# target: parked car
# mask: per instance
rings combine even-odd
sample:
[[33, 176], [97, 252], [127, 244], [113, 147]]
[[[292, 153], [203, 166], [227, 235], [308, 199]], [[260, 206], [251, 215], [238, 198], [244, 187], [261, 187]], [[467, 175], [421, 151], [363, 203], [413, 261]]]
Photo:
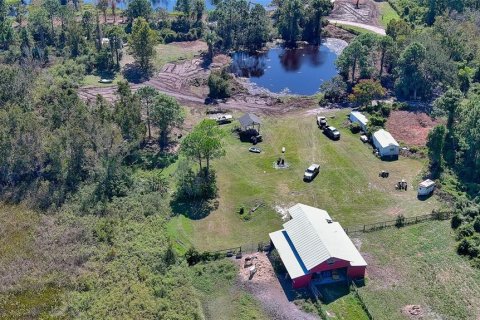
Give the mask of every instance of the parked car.
[[335, 140], [339, 140], [340, 138], [340, 132], [334, 127], [330, 126], [327, 126], [324, 128], [324, 132], [330, 139]]
[[304, 176], [304, 181], [311, 181], [318, 175], [319, 171], [320, 165], [316, 164], [312, 164], [312, 165], [308, 167], [305, 171]]
[[249, 150], [250, 152], [255, 153], [261, 153], [261, 149], [256, 147], [250, 147]]
[[317, 124], [320, 128], [324, 128], [323, 127], [327, 126], [327, 121], [325, 116], [317, 116]]

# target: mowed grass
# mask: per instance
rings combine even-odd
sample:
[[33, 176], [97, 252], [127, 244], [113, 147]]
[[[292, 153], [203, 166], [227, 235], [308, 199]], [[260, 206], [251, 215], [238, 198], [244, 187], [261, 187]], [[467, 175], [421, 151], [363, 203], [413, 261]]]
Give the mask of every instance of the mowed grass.
[[369, 309], [375, 319], [404, 319], [408, 318], [400, 312], [406, 305], [420, 305], [424, 315], [423, 319], [480, 319], [480, 270], [472, 268], [468, 261], [457, 254], [453, 231], [447, 221], [440, 222], [435, 221], [397, 229], [389, 229], [360, 236], [361, 250], [369, 264], [367, 269], [368, 279], [366, 286], [360, 290]]
[[174, 43], [169, 44], [160, 44], [154, 47], [157, 53], [155, 57], [153, 62], [155, 69], [160, 70], [164, 65], [168, 63], [189, 60], [193, 59], [195, 56], [200, 54], [202, 50], [199, 45], [194, 45], [190, 47], [181, 45]]
[[[369, 147], [361, 142], [358, 135], [351, 134], [348, 129], [343, 127], [348, 111], [329, 112], [327, 116], [336, 116], [328, 121], [339, 128], [342, 134], [341, 141], [332, 141], [322, 134], [315, 124], [315, 115], [304, 113], [279, 117], [262, 117], [264, 122], [261, 131], [265, 141], [258, 145], [263, 151], [260, 155], [247, 152], [251, 144], [240, 142], [236, 134], [231, 132], [235, 125], [224, 126], [227, 136], [225, 145], [226, 156], [212, 163], [217, 173], [219, 192], [219, 207], [203, 219], [193, 220], [187, 218], [189, 213], [185, 212], [171, 219], [168, 227], [170, 235], [174, 236], [179, 244], [192, 245], [201, 250], [215, 250], [268, 240], [268, 233], [281, 228], [282, 222], [278, 209], [285, 209], [299, 202], [325, 209], [331, 216], [345, 227], [395, 219], [398, 214], [412, 216], [430, 213], [438, 204], [434, 197], [424, 202], [416, 200], [416, 188], [411, 188], [406, 192], [395, 191], [394, 184], [402, 178], [415, 186], [420, 180], [419, 175], [424, 165], [422, 161], [404, 158], [393, 162], [384, 162], [376, 158]], [[305, 183], [302, 179], [304, 170], [312, 163], [317, 163], [321, 165], [320, 173], [312, 183]], [[265, 205], [254, 213], [250, 221], [244, 221], [238, 213], [238, 209], [243, 206], [247, 212], [259, 202]], [[276, 159], [281, 156], [281, 147], [286, 147], [286, 160], [290, 167], [283, 170], [276, 170], [273, 166]], [[390, 178], [382, 179], [377, 176], [382, 169], [390, 172]]]
[[379, 17], [379, 24], [385, 28], [386, 28], [389, 22], [394, 19], [400, 19], [399, 15], [397, 13], [387, 1], [378, 3], [377, 4], [380, 12]]
[[357, 35], [366, 34], [376, 34], [376, 33], [370, 30], [356, 26], [346, 25], [347, 24], [336, 23], [335, 26], [350, 32]]

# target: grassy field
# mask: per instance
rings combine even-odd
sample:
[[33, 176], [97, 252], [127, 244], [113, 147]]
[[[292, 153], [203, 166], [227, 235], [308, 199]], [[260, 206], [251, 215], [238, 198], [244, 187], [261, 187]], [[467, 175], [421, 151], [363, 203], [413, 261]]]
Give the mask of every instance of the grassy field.
[[171, 44], [160, 44], [155, 47], [157, 53], [153, 62], [154, 66], [157, 70], [161, 69], [166, 63], [183, 61], [184, 60], [189, 60], [193, 59], [196, 55], [200, 54], [202, 50], [206, 50], [206, 46], [203, 46], [199, 43], [191, 45], [192, 46], [184, 45], [184, 46], [173, 43]]
[[423, 319], [480, 319], [480, 270], [474, 269], [470, 266], [469, 262], [456, 254], [455, 247], [454, 233], [450, 227], [449, 222], [430, 222], [398, 229], [392, 229], [371, 233], [360, 237], [361, 249], [369, 264], [367, 285], [360, 290], [368, 307], [375, 319], [406, 319], [400, 310], [408, 305], [420, 305], [424, 315]]
[[[214, 162], [214, 166], [217, 171], [219, 194], [219, 207], [204, 218], [195, 220], [187, 218], [195, 208], [182, 210], [178, 216], [171, 219], [168, 228], [169, 232], [180, 245], [187, 247], [194, 243], [197, 248], [204, 250], [227, 248], [244, 244], [268, 240], [268, 233], [281, 227], [282, 221], [278, 212], [299, 202], [325, 209], [345, 227], [393, 219], [399, 214], [410, 216], [430, 213], [438, 204], [434, 197], [424, 202], [416, 200], [416, 191], [411, 187], [408, 192], [397, 192], [394, 187], [395, 182], [405, 178], [410, 184], [416, 185], [420, 179], [419, 175], [424, 165], [422, 161], [404, 158], [393, 162], [384, 162], [376, 158], [368, 146], [360, 142], [358, 135], [351, 134], [348, 129], [343, 127], [348, 111], [341, 111], [327, 114], [336, 118], [328, 120], [341, 130], [342, 140], [334, 142], [325, 137], [317, 127], [313, 114], [300, 113], [283, 117], [263, 118], [262, 134], [265, 140], [258, 146], [264, 150], [260, 155], [247, 152], [250, 144], [240, 142], [235, 133], [230, 133], [236, 124], [223, 127], [229, 132], [226, 142], [226, 156]], [[321, 165], [320, 173], [312, 183], [304, 183], [302, 179], [305, 168], [315, 162]], [[286, 147], [286, 160], [290, 167], [284, 170], [275, 170], [272, 165], [280, 155], [282, 147]], [[258, 203], [265, 204], [254, 213], [249, 221], [244, 221], [237, 211], [242, 205], [247, 212]], [[380, 179], [377, 174], [382, 170], [390, 171], [390, 179]]]
[[[125, 79], [121, 73], [118, 73], [114, 75], [113, 82], [111, 83], [105, 84], [99, 83], [99, 81], [102, 77], [101, 76], [93, 75], [89, 75], [85, 76], [83, 83], [84, 86], [96, 86], [94, 87], [103, 86], [115, 86], [117, 85], [119, 81], [125, 81]], [[111, 78], [109, 77], [104, 77], [109, 79]]]
[[398, 19], [400, 18], [397, 13], [386, 0], [385, 2], [383, 2], [377, 3], [378, 7], [380, 11], [379, 20], [380, 25], [386, 28], [389, 22], [390, 21], [394, 19]]

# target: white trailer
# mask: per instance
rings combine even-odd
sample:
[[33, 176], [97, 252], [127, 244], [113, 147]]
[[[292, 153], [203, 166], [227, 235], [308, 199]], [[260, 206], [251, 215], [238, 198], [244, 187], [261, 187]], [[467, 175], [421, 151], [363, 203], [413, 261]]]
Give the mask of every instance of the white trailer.
[[367, 132], [367, 128], [368, 120], [363, 114], [357, 111], [352, 111], [349, 116], [349, 120], [353, 123], [355, 123], [359, 124], [363, 131], [366, 132]]
[[372, 135], [372, 141], [375, 147], [378, 151], [379, 156], [382, 158], [390, 158], [394, 159], [398, 158], [400, 148], [398, 142], [394, 139], [390, 133], [383, 129], [380, 129]]
[[432, 194], [435, 188], [435, 182], [429, 179], [427, 179], [419, 184], [418, 189], [418, 196], [428, 196]]

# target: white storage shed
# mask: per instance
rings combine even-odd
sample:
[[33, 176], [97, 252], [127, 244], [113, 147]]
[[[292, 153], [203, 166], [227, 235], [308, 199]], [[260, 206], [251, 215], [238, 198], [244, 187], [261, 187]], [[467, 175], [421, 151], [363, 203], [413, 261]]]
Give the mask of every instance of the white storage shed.
[[352, 111], [349, 116], [349, 120], [353, 123], [358, 123], [361, 127], [364, 132], [367, 132], [367, 128], [368, 120], [365, 115], [357, 111]]
[[380, 157], [385, 158], [398, 158], [399, 152], [399, 146], [398, 142], [394, 139], [390, 133], [383, 129], [381, 129], [373, 134], [372, 139], [374, 145], [378, 151]]
[[429, 179], [427, 179], [419, 184], [418, 191], [418, 196], [428, 196], [433, 193], [433, 192], [435, 188], [435, 182]]

